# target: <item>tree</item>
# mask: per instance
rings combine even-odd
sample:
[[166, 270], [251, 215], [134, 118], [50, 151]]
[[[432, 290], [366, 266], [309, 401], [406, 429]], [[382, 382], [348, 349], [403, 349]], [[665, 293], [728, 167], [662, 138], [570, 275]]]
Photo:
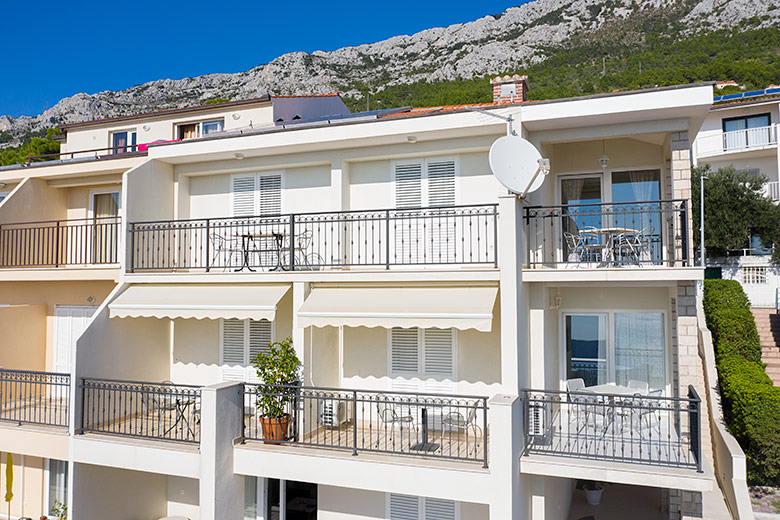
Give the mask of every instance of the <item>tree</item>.
[[[751, 236], [756, 235], [767, 245], [780, 244], [780, 208], [764, 193], [765, 177], [752, 175], [745, 171], [738, 171], [732, 166], [721, 168], [714, 172], [707, 166], [694, 168], [692, 175], [692, 204], [694, 228], [694, 243], [698, 246], [699, 241], [700, 189], [702, 175], [707, 177], [704, 187], [705, 203], [705, 220], [704, 237], [707, 253], [712, 256], [725, 256], [732, 252], [749, 247]], [[773, 253], [772, 261], [780, 264], [780, 246]]]

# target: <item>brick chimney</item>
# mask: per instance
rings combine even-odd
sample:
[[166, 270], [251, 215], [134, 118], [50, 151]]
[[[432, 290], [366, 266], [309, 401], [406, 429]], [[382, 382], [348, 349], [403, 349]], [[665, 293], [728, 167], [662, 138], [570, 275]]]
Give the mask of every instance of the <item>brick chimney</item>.
[[519, 103], [525, 101], [528, 89], [527, 76], [514, 74], [513, 76], [506, 75], [502, 77], [500, 76], [491, 79], [491, 83], [493, 88], [493, 103], [497, 105]]

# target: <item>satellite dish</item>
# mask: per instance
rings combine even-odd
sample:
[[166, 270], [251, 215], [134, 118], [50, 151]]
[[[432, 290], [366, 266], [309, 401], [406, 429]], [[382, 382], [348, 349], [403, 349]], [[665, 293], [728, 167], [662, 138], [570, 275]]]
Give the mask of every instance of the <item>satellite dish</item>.
[[489, 162], [492, 173], [500, 182], [512, 192], [524, 198], [527, 194], [540, 188], [549, 170], [549, 160], [543, 158], [534, 145], [528, 141], [516, 135], [507, 135], [496, 140], [491, 147], [489, 153]]

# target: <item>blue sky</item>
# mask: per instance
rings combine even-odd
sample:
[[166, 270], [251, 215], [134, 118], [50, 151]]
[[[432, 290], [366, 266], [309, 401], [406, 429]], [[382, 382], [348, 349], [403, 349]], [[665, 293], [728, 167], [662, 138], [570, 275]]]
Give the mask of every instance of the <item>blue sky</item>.
[[303, 2], [209, 2], [194, 0], [186, 2], [95, 2], [91, 1], [57, 2], [7, 1], [3, 8], [4, 51], [0, 63], [0, 115], [36, 115], [63, 98], [79, 92], [95, 93], [104, 90], [118, 90], [156, 79], [188, 77], [217, 72], [237, 72], [265, 63], [286, 52], [296, 51], [333, 50], [343, 46], [374, 42], [396, 35], [413, 33], [427, 28], [471, 21], [485, 15], [497, 13], [528, 0], [438, 1], [401, 0], [394, 2]]

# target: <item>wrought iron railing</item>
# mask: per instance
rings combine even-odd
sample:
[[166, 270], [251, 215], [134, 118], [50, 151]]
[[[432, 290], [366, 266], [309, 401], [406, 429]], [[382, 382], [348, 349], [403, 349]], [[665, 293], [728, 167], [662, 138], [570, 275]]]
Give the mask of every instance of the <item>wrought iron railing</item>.
[[114, 264], [118, 263], [118, 247], [121, 234], [121, 221], [119, 217], [79, 219], [0, 224], [0, 267], [58, 267], [78, 265], [87, 265]]
[[695, 469], [702, 472], [701, 429], [701, 401], [694, 388], [689, 386], [687, 398], [672, 398], [650, 395], [600, 394], [585, 391], [571, 392], [540, 390], [524, 390], [525, 455], [538, 454]]
[[[268, 444], [285, 444], [352, 451], [353, 456], [363, 452], [373, 452], [479, 462], [486, 468], [488, 463], [488, 443], [487, 397], [399, 392], [379, 392], [312, 387], [276, 386], [244, 384], [245, 419], [242, 439], [263, 441]], [[266, 410], [277, 410], [283, 418], [275, 421], [266, 418]]]
[[201, 387], [188, 385], [176, 385], [167, 382], [159, 383], [85, 378], [80, 385], [82, 403], [81, 418], [81, 431], [190, 443], [200, 443], [201, 395]]
[[18, 424], [31, 424], [62, 427], [67, 427], [69, 423], [70, 383], [70, 375], [66, 373], [0, 369], [0, 421], [6, 421]]
[[690, 240], [688, 207], [686, 200], [661, 200], [636, 203], [600, 203], [526, 207], [524, 216], [526, 233], [527, 253], [526, 263], [531, 268], [556, 267], [560, 268], [577, 267], [591, 267], [596, 268], [657, 266], [678, 267], [690, 265]]
[[380, 267], [439, 265], [496, 265], [497, 204], [431, 208], [331, 212], [129, 223], [130, 267], [132, 271], [164, 270], [247, 271], [334, 269], [349, 267]]

